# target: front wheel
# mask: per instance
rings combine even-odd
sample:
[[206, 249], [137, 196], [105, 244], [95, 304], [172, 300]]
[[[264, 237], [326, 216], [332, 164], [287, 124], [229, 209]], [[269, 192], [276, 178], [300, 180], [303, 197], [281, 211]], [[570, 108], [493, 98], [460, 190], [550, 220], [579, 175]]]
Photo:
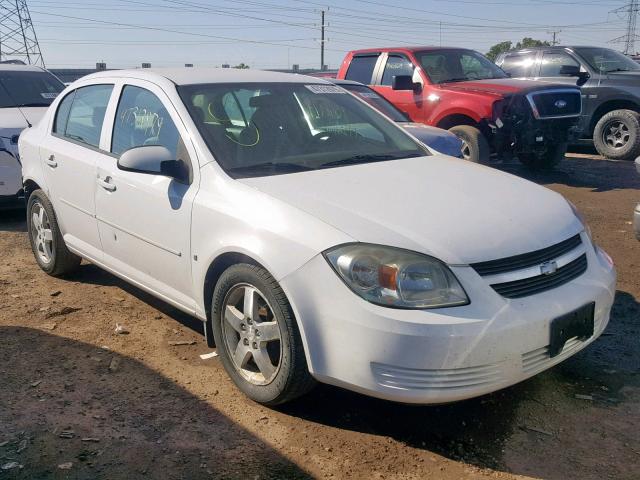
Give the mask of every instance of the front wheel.
[[36, 260], [41, 269], [52, 276], [59, 276], [69, 273], [78, 267], [81, 262], [81, 258], [69, 251], [62, 236], [52, 204], [42, 190], [36, 190], [30, 195], [27, 205], [27, 225], [31, 246]]
[[567, 149], [567, 143], [557, 143], [559, 144], [550, 145], [546, 148], [538, 151], [526, 152], [518, 153], [518, 158], [521, 163], [531, 170], [551, 170], [556, 166], [564, 159]]
[[260, 267], [247, 264], [237, 264], [224, 271], [215, 287], [212, 302], [212, 318], [214, 335], [219, 355], [226, 371], [239, 389], [254, 401], [271, 406], [287, 402], [309, 391], [315, 383], [308, 371], [302, 342], [290, 304], [280, 286], [267, 271]]
[[457, 136], [462, 142], [462, 155], [464, 159], [476, 163], [481, 163], [485, 164], [489, 163], [490, 157], [490, 148], [487, 140], [480, 130], [472, 126], [466, 125], [458, 125], [449, 129], [449, 131]]
[[633, 159], [640, 155], [640, 116], [636, 111], [622, 109], [611, 111], [600, 118], [595, 127], [593, 137], [594, 145], [600, 155], [610, 159]]

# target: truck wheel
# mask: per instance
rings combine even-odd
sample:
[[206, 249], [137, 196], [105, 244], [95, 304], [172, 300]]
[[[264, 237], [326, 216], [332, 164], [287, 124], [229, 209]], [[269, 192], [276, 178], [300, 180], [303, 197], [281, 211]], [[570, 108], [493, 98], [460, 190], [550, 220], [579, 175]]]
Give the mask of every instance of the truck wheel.
[[565, 143], [556, 144], [550, 145], [546, 148], [538, 151], [518, 153], [518, 158], [521, 163], [531, 170], [551, 170], [556, 166], [564, 159], [567, 149], [567, 144]]
[[449, 131], [457, 136], [462, 142], [462, 154], [464, 159], [472, 162], [485, 164], [489, 163], [490, 153], [490, 147], [484, 135], [475, 127], [467, 125], [460, 125], [449, 128]]
[[282, 289], [273, 277], [261, 267], [247, 264], [236, 264], [225, 270], [216, 284], [212, 301], [212, 324], [215, 340], [223, 366], [238, 388], [254, 401], [271, 406], [282, 404], [306, 393], [316, 384], [309, 372], [301, 339], [291, 307]]
[[37, 189], [29, 197], [27, 208], [27, 227], [33, 253], [40, 268], [48, 274], [54, 276], [61, 276], [74, 270], [81, 264], [81, 258], [68, 250], [60, 231], [52, 204], [42, 190]]
[[600, 154], [605, 157], [611, 159], [633, 159], [640, 154], [640, 114], [631, 110], [621, 110], [612, 111], [604, 115], [597, 123], [594, 130], [593, 139], [595, 147]]

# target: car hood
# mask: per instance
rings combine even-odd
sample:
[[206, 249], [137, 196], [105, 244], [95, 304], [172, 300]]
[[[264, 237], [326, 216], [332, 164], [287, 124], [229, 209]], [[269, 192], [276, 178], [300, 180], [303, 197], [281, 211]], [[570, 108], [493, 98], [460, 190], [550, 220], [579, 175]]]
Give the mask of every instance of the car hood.
[[431, 148], [443, 154], [457, 157], [461, 157], [462, 141], [456, 135], [446, 130], [439, 128], [418, 123], [408, 122], [403, 122], [398, 124], [409, 133]]
[[517, 255], [550, 246], [576, 234], [583, 228], [566, 201], [557, 193], [509, 174], [483, 166], [441, 155], [382, 162], [283, 175], [238, 180], [304, 211], [339, 229], [357, 241], [400, 247], [432, 255], [450, 264], [466, 264]]
[[440, 84], [440, 87], [448, 90], [483, 93], [501, 97], [510, 95], [519, 92], [526, 92], [558, 87], [567, 88], [567, 86], [538, 80], [531, 80], [506, 78], [504, 79], [495, 79], [471, 81], [444, 83]]
[[48, 107], [24, 107], [22, 108], [0, 108], [0, 129], [11, 129], [20, 131], [28, 126], [27, 121], [32, 125], [35, 125], [44, 115]]

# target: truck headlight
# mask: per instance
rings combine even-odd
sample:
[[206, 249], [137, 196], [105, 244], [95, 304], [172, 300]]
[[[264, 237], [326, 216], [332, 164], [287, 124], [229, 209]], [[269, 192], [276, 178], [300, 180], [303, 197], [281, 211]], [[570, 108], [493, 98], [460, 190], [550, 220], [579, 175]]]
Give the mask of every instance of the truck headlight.
[[324, 252], [324, 256], [336, 272], [351, 290], [367, 301], [381, 306], [417, 309], [450, 307], [469, 304], [469, 300], [458, 280], [444, 263], [432, 257], [414, 252], [392, 247], [356, 243], [338, 246]]

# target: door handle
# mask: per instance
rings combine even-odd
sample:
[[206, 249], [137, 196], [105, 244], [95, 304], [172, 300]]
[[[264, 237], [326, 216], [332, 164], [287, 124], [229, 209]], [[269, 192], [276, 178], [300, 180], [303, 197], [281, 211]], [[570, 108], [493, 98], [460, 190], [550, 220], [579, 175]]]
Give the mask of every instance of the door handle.
[[112, 177], [108, 176], [103, 179], [99, 177], [97, 179], [97, 183], [104, 189], [111, 192], [115, 191], [117, 187], [112, 183], [110, 182], [111, 178]]
[[57, 166], [57, 162], [55, 161], [55, 157], [53, 154], [48, 157], [48, 158], [45, 159], [45, 163], [51, 167], [52, 168], [56, 168]]

